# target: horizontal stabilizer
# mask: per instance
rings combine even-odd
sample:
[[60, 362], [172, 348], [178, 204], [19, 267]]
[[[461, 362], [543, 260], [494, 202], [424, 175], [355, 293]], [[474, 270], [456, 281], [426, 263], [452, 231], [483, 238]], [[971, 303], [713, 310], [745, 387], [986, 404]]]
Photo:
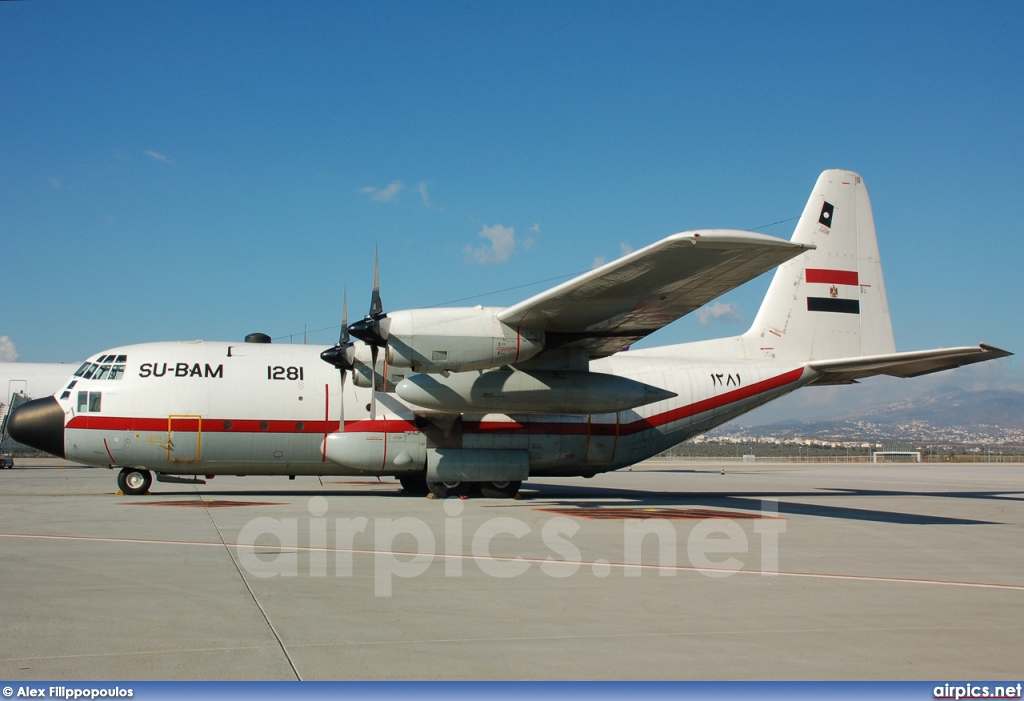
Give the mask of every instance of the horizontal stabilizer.
[[810, 385], [850, 384], [865, 378], [883, 374], [902, 378], [913, 377], [985, 361], [1009, 356], [1013, 353], [985, 344], [975, 346], [919, 351], [809, 362], [807, 366], [820, 375]]

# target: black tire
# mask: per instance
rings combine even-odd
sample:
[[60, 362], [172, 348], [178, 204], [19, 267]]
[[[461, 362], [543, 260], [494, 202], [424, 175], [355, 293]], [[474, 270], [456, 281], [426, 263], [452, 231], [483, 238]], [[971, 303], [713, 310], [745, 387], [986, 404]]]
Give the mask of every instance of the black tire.
[[522, 485], [522, 481], [504, 481], [500, 482], [482, 482], [478, 485], [483, 498], [503, 499], [514, 498], [518, 493]]
[[438, 498], [442, 499], [450, 497], [468, 495], [469, 491], [473, 484], [468, 482], [434, 482], [426, 481], [429, 491]]
[[426, 471], [421, 472], [409, 475], [403, 475], [398, 477], [400, 483], [405, 493], [413, 495], [422, 496], [427, 494], [429, 490], [426, 479]]
[[119, 488], [124, 495], [139, 495], [147, 493], [152, 483], [152, 474], [147, 470], [136, 468], [124, 468], [119, 472], [117, 480]]

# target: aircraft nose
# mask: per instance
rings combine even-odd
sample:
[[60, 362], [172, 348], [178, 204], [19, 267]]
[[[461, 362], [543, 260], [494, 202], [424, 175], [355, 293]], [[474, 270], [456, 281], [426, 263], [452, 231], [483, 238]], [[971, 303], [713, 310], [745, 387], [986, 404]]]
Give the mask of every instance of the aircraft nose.
[[8, 431], [11, 438], [23, 444], [62, 458], [65, 458], [64, 435], [65, 412], [53, 396], [30, 401], [15, 408], [8, 418]]

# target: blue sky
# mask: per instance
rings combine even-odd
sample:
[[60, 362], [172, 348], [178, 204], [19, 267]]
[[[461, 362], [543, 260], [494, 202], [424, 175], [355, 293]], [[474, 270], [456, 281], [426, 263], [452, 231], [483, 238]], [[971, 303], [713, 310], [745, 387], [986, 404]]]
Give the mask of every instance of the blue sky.
[[[798, 215], [820, 170], [837, 167], [860, 171], [872, 195], [897, 343], [902, 350], [984, 342], [1024, 351], [1021, 300], [1024, 86], [1024, 6], [1020, 3], [562, 3], [123, 2], [0, 2], [0, 221], [5, 297], [0, 323], [0, 349], [25, 361], [73, 361], [118, 344], [183, 338], [238, 339], [253, 331], [319, 343], [336, 340], [342, 288], [347, 283], [353, 319], [368, 306], [374, 247], [379, 246], [384, 307], [394, 309], [447, 303], [509, 305], [566, 277], [680, 230], [704, 227], [755, 228]], [[768, 281], [765, 277], [722, 299], [733, 313], [687, 318], [654, 335], [651, 344], [737, 334], [750, 323]], [[947, 375], [977, 385], [1024, 386], [1015, 357], [981, 373]], [[788, 239], [792, 221], [761, 230]]]

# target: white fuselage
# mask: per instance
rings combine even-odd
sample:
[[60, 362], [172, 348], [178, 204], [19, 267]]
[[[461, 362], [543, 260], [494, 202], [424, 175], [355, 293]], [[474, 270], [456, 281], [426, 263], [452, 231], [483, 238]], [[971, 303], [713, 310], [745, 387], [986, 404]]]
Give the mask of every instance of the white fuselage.
[[814, 372], [795, 362], [693, 359], [674, 353], [661, 357], [656, 351], [626, 352], [590, 363], [590, 370], [633, 379], [677, 394], [673, 398], [613, 414], [571, 415], [440, 414], [416, 409], [394, 394], [377, 392], [375, 418], [370, 419], [370, 389], [346, 383], [342, 407], [340, 373], [319, 358], [324, 346], [210, 342], [145, 343], [111, 349], [92, 359], [54, 395], [65, 413], [65, 452], [68, 459], [99, 466], [133, 466], [171, 475], [246, 475], [397, 474], [392, 470], [357, 470], [331, 461], [324, 452], [325, 438], [338, 431], [343, 410], [345, 432], [376, 432], [397, 443], [411, 434], [424, 434], [429, 447], [529, 451], [529, 475], [590, 475], [634, 464], [801, 386], [813, 379]]
[[50, 395], [59, 387], [66, 385], [67, 375], [78, 367], [79, 364], [7, 362], [0, 362], [0, 404], [7, 404], [14, 395], [21, 395], [27, 398], [42, 397]]

